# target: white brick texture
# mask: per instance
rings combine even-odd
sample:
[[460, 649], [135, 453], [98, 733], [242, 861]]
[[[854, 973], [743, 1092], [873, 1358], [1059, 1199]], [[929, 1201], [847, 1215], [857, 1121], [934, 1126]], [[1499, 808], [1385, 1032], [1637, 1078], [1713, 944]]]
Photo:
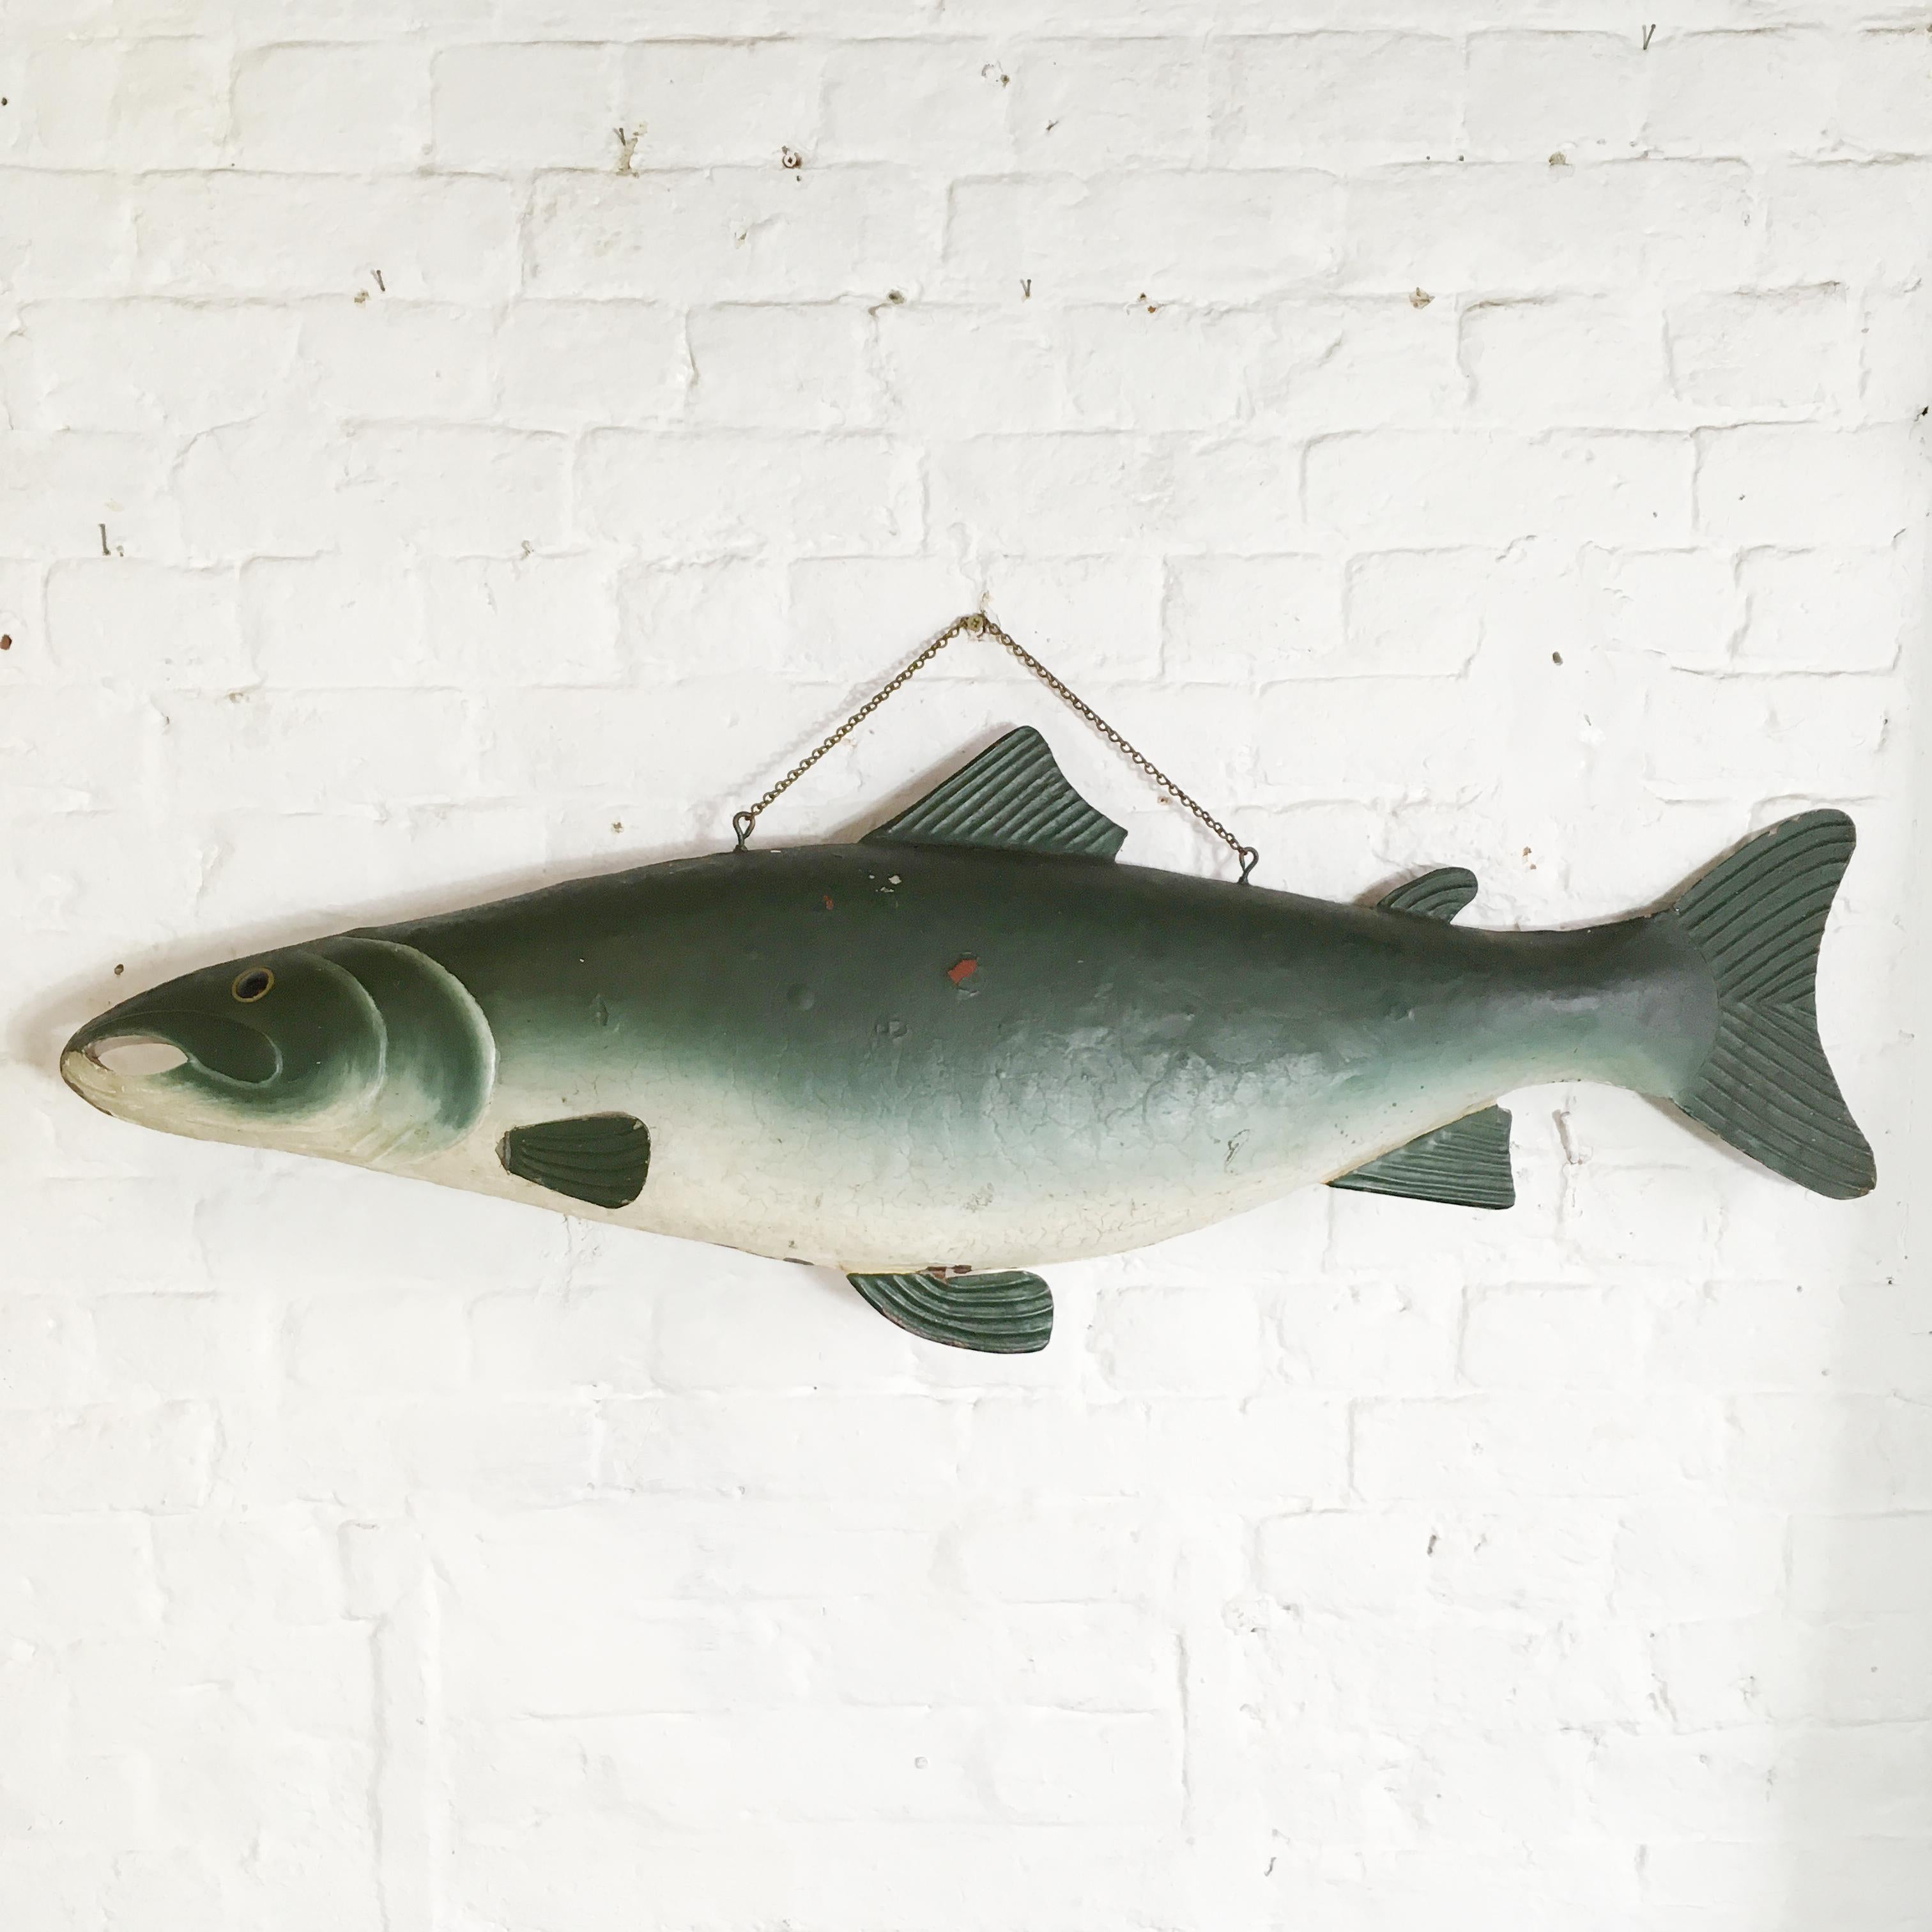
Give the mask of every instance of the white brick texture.
[[[1924, 1932], [1932, 1922], [1932, 1285], [1906, 1246], [1924, 890], [1910, 698], [1924, 669], [1932, 321], [1932, 32], [1904, 0], [1696, 0], [1675, 18], [1528, 0], [0, 0], [0, 1928], [32, 1932]], [[1354, 898], [1431, 864], [1474, 868], [1481, 922], [1576, 924], [1652, 904], [1749, 830], [1815, 802], [1849, 808], [1862, 838], [1824, 949], [1823, 1030], [1882, 1178], [1861, 1204], [1805, 1196], [1630, 1096], [1578, 1087], [1515, 1096], [1520, 1205], [1501, 1216], [1317, 1190], [1162, 1249], [1056, 1271], [1058, 1331], [1038, 1358], [962, 1357], [912, 1342], [830, 1278], [311, 1162], [172, 1140], [91, 1114], [52, 1070], [64, 1032], [123, 992], [236, 950], [724, 843], [729, 818], [951, 616], [982, 602], [1263, 853], [1263, 884]], [[1144, 862], [1213, 872], [1227, 856], [991, 649], [963, 642], [770, 814], [773, 838], [848, 831], [1003, 724], [1039, 723]]]

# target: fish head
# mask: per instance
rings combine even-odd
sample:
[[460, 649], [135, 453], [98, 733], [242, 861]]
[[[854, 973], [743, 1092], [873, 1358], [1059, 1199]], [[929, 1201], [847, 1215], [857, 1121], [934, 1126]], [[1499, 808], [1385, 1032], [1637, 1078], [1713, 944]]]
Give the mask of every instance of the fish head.
[[119, 1119], [196, 1138], [323, 1155], [368, 1164], [400, 1162], [450, 1144], [475, 1124], [494, 1082], [495, 1053], [488, 1024], [466, 990], [442, 967], [416, 950], [365, 935], [347, 936], [243, 956], [183, 975], [112, 1007], [74, 1033], [62, 1052], [61, 1072], [69, 1086], [95, 1108]]

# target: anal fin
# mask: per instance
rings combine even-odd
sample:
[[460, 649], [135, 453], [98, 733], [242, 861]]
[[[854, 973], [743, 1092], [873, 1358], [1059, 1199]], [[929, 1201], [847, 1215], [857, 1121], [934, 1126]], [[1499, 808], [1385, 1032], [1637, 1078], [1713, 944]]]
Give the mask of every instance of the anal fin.
[[886, 1318], [911, 1334], [946, 1346], [990, 1353], [1031, 1353], [1044, 1348], [1051, 1336], [1053, 1316], [1052, 1290], [1036, 1275], [1015, 1270], [941, 1278], [923, 1270], [904, 1274], [851, 1274], [848, 1277], [864, 1299]]
[[1474, 1208], [1502, 1210], [1514, 1205], [1515, 1193], [1510, 1160], [1510, 1115], [1500, 1106], [1492, 1106], [1424, 1135], [1328, 1183], [1336, 1189], [1401, 1196]]

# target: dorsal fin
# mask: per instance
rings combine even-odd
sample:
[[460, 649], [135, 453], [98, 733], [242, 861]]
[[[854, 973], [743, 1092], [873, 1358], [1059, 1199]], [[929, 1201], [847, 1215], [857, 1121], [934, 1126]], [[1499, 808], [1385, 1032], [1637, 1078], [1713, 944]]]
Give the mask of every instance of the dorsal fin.
[[1454, 920], [1475, 896], [1479, 886], [1474, 874], [1462, 867], [1443, 867], [1429, 872], [1394, 889], [1378, 902], [1378, 910], [1405, 912], [1413, 915], [1450, 921]]
[[1024, 726], [1012, 730], [914, 804], [865, 836], [864, 842], [983, 848], [1112, 860], [1126, 838], [1126, 832], [1088, 804], [1066, 781], [1040, 731]]

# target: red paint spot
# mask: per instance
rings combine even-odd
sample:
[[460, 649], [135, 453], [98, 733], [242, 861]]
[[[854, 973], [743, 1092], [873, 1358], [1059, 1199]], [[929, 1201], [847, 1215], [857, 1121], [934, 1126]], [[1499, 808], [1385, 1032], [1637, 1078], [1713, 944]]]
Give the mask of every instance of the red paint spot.
[[961, 959], [948, 970], [947, 976], [955, 986], [961, 985], [977, 972], [979, 964], [976, 958], [967, 957]]

